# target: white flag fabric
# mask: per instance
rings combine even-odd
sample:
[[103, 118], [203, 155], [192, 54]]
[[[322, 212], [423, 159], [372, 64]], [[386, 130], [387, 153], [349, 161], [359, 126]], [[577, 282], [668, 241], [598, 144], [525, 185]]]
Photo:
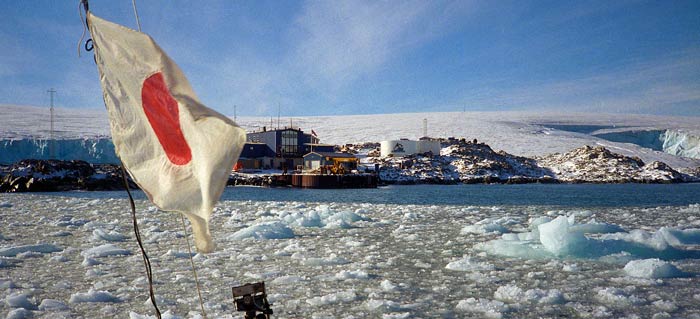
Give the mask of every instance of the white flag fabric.
[[88, 12], [87, 19], [93, 41], [106, 107], [109, 115], [112, 138], [117, 154], [132, 177], [156, 206], [163, 210], [183, 213], [188, 217], [192, 225], [197, 249], [202, 252], [212, 252], [214, 246], [209, 229], [209, 220], [214, 207], [225, 187], [228, 177], [245, 141], [245, 132], [228, 118], [206, 107], [200, 103], [181, 70], [148, 35], [102, 19]]

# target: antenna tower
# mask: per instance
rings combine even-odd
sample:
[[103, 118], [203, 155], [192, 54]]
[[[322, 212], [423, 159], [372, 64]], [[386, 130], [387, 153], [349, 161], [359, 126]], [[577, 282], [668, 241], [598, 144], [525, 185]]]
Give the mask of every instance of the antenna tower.
[[424, 118], [423, 121], [423, 137], [427, 137], [428, 136], [427, 133], [427, 118]]
[[55, 156], [54, 155], [54, 95], [57, 91], [52, 88], [51, 89], [47, 91], [50, 95], [50, 134], [49, 151], [49, 155], [52, 160]]

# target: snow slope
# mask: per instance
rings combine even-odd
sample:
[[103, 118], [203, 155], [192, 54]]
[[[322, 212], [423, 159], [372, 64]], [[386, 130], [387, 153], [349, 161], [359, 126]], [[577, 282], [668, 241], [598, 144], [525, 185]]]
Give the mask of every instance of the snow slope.
[[[661, 161], [675, 168], [700, 166], [700, 160], [680, 157], [664, 152], [699, 158], [700, 130], [699, 118], [617, 114], [537, 113], [533, 112], [435, 112], [367, 115], [282, 118], [280, 126], [296, 126], [306, 131], [315, 130], [324, 143], [339, 144], [362, 142], [378, 142], [384, 140], [403, 138], [415, 139], [422, 136], [423, 119], [427, 119], [429, 137], [463, 137], [487, 143], [495, 150], [502, 150], [518, 156], [539, 156], [554, 153], [563, 153], [585, 145], [595, 146], [599, 145], [626, 156], [637, 156], [646, 162]], [[0, 140], [45, 139], [49, 136], [49, 108], [18, 106], [0, 106]], [[58, 109], [56, 111], [55, 136], [62, 139], [92, 139], [110, 135], [106, 112], [100, 109]], [[661, 148], [657, 150], [627, 142], [610, 141], [595, 135], [604, 133], [605, 128], [617, 132], [640, 131], [681, 132], [681, 134], [667, 133]], [[239, 124], [249, 131], [277, 126], [277, 119], [258, 117], [238, 117]], [[0, 142], [0, 162], [7, 153], [16, 151], [5, 147]]]

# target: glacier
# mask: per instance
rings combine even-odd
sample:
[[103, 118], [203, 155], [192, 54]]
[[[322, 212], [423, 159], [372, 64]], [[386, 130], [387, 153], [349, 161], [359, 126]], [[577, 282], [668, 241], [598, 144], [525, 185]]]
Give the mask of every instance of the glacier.
[[664, 152], [674, 155], [698, 159], [700, 159], [700, 136], [692, 135], [684, 131], [670, 130], [666, 130], [662, 137], [663, 141], [662, 147]]
[[90, 163], [101, 164], [116, 164], [121, 163], [116, 155], [113, 144], [110, 138], [104, 137], [96, 137], [94, 138], [81, 138], [52, 140], [44, 138], [31, 138], [0, 140], [0, 164], [10, 164], [25, 159], [50, 159], [73, 160], [82, 160]]
[[[659, 161], [676, 168], [695, 167], [700, 166], [700, 128], [696, 117], [657, 116], [633, 114], [603, 114], [512, 112], [436, 112], [334, 116], [311, 116], [290, 118], [289, 124], [307, 131], [314, 130], [320, 136], [323, 143], [342, 145], [349, 143], [375, 142], [402, 138], [417, 139], [423, 136], [422, 128], [423, 120], [427, 121], [427, 135], [433, 137], [464, 137], [469, 140], [476, 139], [489, 145], [495, 150], [501, 150], [514, 155], [530, 157], [566, 152], [584, 145], [605, 147], [616, 153], [631, 157], [636, 156], [648, 163]], [[70, 154], [73, 159], [83, 159], [95, 163], [117, 163], [117, 158], [113, 154], [113, 146], [107, 141], [110, 134], [108, 116], [104, 109], [83, 109], [55, 108], [54, 134], [50, 133], [48, 108], [30, 106], [0, 105], [0, 163], [12, 162], [25, 158], [46, 158], [48, 151], [47, 139], [56, 138], [56, 148], [69, 153], [57, 153], [56, 159], [69, 159], [58, 155]], [[274, 127], [269, 117], [238, 116], [237, 123], [247, 131], [254, 131]]]
[[700, 137], [684, 130], [676, 130], [672, 129], [660, 130], [656, 129], [638, 130], [604, 130], [591, 131], [591, 135], [608, 141], [622, 143], [628, 143], [677, 156], [696, 159], [700, 159]]

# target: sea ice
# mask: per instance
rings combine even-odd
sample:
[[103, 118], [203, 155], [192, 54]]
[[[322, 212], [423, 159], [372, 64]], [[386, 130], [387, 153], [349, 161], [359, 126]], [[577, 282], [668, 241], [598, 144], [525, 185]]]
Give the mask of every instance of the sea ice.
[[64, 311], [69, 309], [68, 305], [61, 301], [53, 299], [43, 299], [38, 308], [39, 310], [44, 311], [49, 311], [53, 312], [58, 311]]
[[6, 319], [18, 319], [33, 318], [33, 314], [32, 311], [22, 308], [17, 308], [9, 311], [6, 317]]
[[469, 299], [462, 300], [457, 304], [456, 309], [462, 311], [467, 312], [478, 313], [482, 315], [486, 318], [491, 318], [498, 319], [503, 318], [504, 313], [510, 312], [510, 307], [504, 303], [500, 301], [478, 298], [467, 298]]
[[37, 308], [35, 302], [31, 300], [28, 294], [21, 293], [9, 294], [5, 299], [5, 302], [9, 307], [14, 308], [23, 308], [29, 310], [36, 310]]
[[476, 260], [469, 256], [468, 256], [461, 259], [453, 261], [447, 264], [445, 268], [450, 270], [461, 271], [484, 271], [493, 270], [496, 268], [491, 264]]
[[71, 294], [69, 302], [72, 303], [85, 303], [87, 302], [92, 303], [96, 302], [117, 303], [122, 302], [121, 299], [113, 295], [107, 291], [100, 291], [90, 290], [84, 293], [79, 292], [77, 293]]
[[115, 231], [110, 231], [108, 232], [102, 229], [98, 228], [93, 231], [93, 238], [97, 240], [101, 240], [109, 242], [119, 242], [123, 241], [128, 238], [128, 237]]
[[295, 235], [292, 229], [285, 224], [280, 222], [264, 222], [262, 223], [256, 224], [245, 228], [238, 231], [228, 237], [229, 240], [242, 240], [247, 238], [262, 239], [281, 239], [294, 238]]
[[625, 290], [617, 288], [611, 287], [599, 289], [597, 292], [596, 298], [602, 302], [610, 306], [618, 308], [623, 308], [632, 306], [645, 304], [647, 301], [629, 292], [629, 290], [633, 290], [634, 287], [629, 287], [633, 289], [627, 289]]
[[307, 299], [307, 303], [313, 306], [322, 306], [340, 303], [352, 302], [358, 299], [358, 297], [354, 289], [347, 290], [341, 291], [334, 293], [328, 294], [323, 296]]
[[102, 257], [113, 256], [117, 256], [132, 255], [131, 251], [124, 249], [118, 247], [113, 244], [106, 244], [99, 246], [90, 248], [85, 250], [81, 253], [84, 257], [89, 258]]
[[624, 269], [627, 275], [634, 277], [646, 278], [653, 279], [664, 278], [683, 277], [688, 275], [673, 265], [668, 262], [655, 258], [653, 259], [633, 260], [627, 263]]
[[[520, 318], [563, 317], [645, 318], [652, 317], [694, 318], [700, 313], [697, 271], [700, 259], [675, 257], [697, 257], [696, 235], [698, 210], [695, 206], [600, 208], [590, 210], [521, 206], [467, 207], [462, 206], [342, 203], [331, 204], [255, 201], [223, 201], [212, 217], [212, 234], [220, 249], [210, 254], [198, 254], [194, 257], [201, 285], [207, 290], [205, 308], [209, 318], [233, 318], [230, 288], [247, 282], [264, 281], [277, 318], [434, 318], [489, 317]], [[0, 220], [17, 220], [17, 226], [4, 227], [1, 232], [12, 241], [0, 241], [4, 248], [37, 244], [37, 239], [64, 249], [60, 252], [29, 259], [0, 256], [0, 260], [16, 260], [15, 266], [0, 269], [6, 277], [0, 280], [0, 318], [17, 312], [3, 300], [11, 293], [26, 293], [34, 305], [46, 297], [66, 304], [71, 310], [25, 311], [27, 317], [124, 317], [153, 318], [141, 256], [133, 251], [134, 243], [91, 241], [96, 229], [119, 232], [130, 227], [130, 219], [123, 216], [127, 198], [104, 198], [96, 204], [92, 193], [51, 195], [24, 194], [0, 195], [0, 201], [11, 198], [14, 207], [0, 210]], [[163, 301], [161, 310], [185, 318], [198, 318], [199, 306], [188, 258], [179, 220], [168, 213], [146, 208], [142, 220], [145, 240], [167, 234], [146, 247], [151, 257], [157, 301]], [[542, 245], [538, 226], [553, 222], [560, 215], [567, 221], [567, 233], [584, 233], [586, 246], [570, 246], [569, 254], [558, 257]], [[678, 279], [655, 279], [632, 277], [623, 269], [629, 261], [647, 258], [663, 259], [694, 275]], [[300, 216], [319, 216], [321, 222], [325, 213], [351, 212], [372, 221], [350, 221], [350, 228], [307, 227], [283, 221], [282, 216], [291, 212]], [[274, 240], [247, 240], [229, 239], [232, 234], [249, 226], [276, 222], [293, 231], [293, 238]], [[490, 219], [508, 230], [503, 234], [460, 234], [462, 227]], [[132, 256], [111, 258], [89, 257], [85, 252], [103, 244], [132, 250]], [[99, 300], [98, 291], [105, 291], [122, 302], [84, 303], [75, 301]], [[90, 221], [82, 226], [56, 226], [56, 220], [75, 221], [88, 216]], [[484, 246], [513, 255], [524, 259], [495, 254]], [[151, 207], [145, 198], [136, 200], [138, 207]], [[57, 231], [70, 231], [70, 236], [50, 236]], [[417, 214], [418, 218], [404, 218], [408, 212]], [[65, 262], [53, 262], [63, 256], [69, 259]]]
[[562, 292], [556, 289], [544, 290], [535, 288], [535, 289], [524, 290], [514, 285], [505, 285], [498, 288], [494, 294], [494, 298], [501, 301], [515, 303], [528, 302], [532, 302], [544, 304], [560, 304], [566, 302]]
[[14, 257], [19, 254], [27, 252], [46, 253], [50, 253], [62, 251], [62, 249], [52, 244], [42, 243], [44, 244], [27, 245], [13, 246], [15, 247], [0, 248], [0, 257]]
[[592, 221], [580, 224], [575, 222], [575, 215], [570, 216], [560, 216], [548, 222], [542, 219], [535, 219], [533, 223], [538, 222], [537, 229], [527, 233], [507, 233], [502, 235], [501, 239], [475, 244], [476, 248], [492, 254], [533, 259], [558, 257], [593, 258], [609, 258], [606, 256], [624, 253], [632, 257], [673, 259], [694, 258], [700, 258], [700, 250], [686, 249], [682, 246], [700, 244], [700, 236], [697, 229], [681, 230], [667, 227], [663, 227], [653, 234], [638, 229], [627, 232], [620, 226]]

